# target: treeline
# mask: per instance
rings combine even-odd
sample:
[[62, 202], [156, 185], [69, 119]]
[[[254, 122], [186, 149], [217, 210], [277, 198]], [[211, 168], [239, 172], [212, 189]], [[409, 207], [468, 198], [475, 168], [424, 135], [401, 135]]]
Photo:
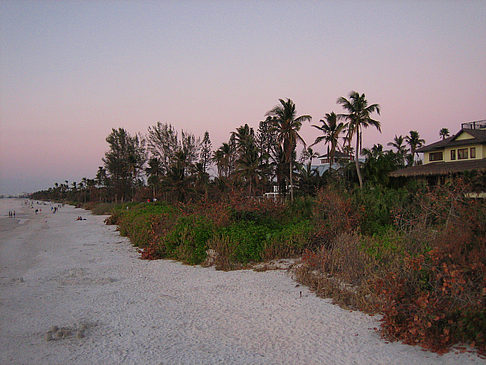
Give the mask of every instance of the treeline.
[[[172, 124], [159, 122], [148, 128], [147, 133], [132, 135], [123, 128], [114, 129], [106, 139], [109, 148], [103, 159], [104, 165], [99, 167], [95, 179], [84, 178], [79, 182], [56, 183], [49, 189], [35, 193], [31, 196], [36, 199], [65, 200], [79, 202], [119, 202], [155, 199], [173, 202], [196, 201], [202, 199], [215, 199], [237, 191], [244, 191], [247, 196], [261, 196], [265, 193], [274, 191], [274, 186], [278, 187], [279, 196], [294, 198], [294, 193], [301, 196], [313, 195], [331, 179], [339, 178], [345, 186], [362, 185], [364, 180], [389, 186], [388, 173], [404, 166], [413, 164], [416, 151], [424, 142], [416, 131], [410, 131], [409, 137], [398, 136], [388, 144], [394, 150], [384, 150], [382, 145], [375, 145], [370, 149], [362, 149], [363, 130], [371, 126], [381, 130], [380, 122], [372, 118], [372, 114], [381, 112], [379, 104], [369, 104], [364, 94], [351, 92], [348, 98], [340, 97], [337, 102], [344, 108], [344, 113], [338, 114], [331, 112], [313, 126], [321, 133], [309, 147], [299, 133], [303, 122], [312, 121], [309, 115], [298, 116], [294, 101], [280, 99], [278, 104], [265, 114], [266, 118], [259, 122], [256, 130], [247, 124], [242, 125], [230, 134], [229, 140], [214, 150], [209, 132], [205, 132], [202, 138], [186, 131], [178, 131]], [[312, 148], [319, 144], [326, 144], [327, 152], [324, 157], [331, 167], [324, 173], [313, 165], [313, 161], [320, 156]], [[302, 148], [299, 158], [297, 151], [298, 143]], [[363, 164], [359, 159], [360, 154], [366, 157]]]
[[[144, 259], [172, 258], [191, 264], [213, 263], [217, 269], [226, 270], [245, 267], [253, 262], [297, 256], [303, 260], [294, 272], [296, 279], [312, 288], [318, 295], [330, 297], [343, 306], [384, 314], [380, 331], [384, 337], [442, 352], [459, 343], [469, 344], [482, 354], [486, 354], [486, 201], [468, 197], [472, 191], [484, 191], [486, 174], [463, 174], [461, 179], [451, 179], [445, 184], [432, 187], [421, 181], [389, 180], [389, 173], [398, 168], [419, 163], [416, 152], [425, 142], [415, 130], [406, 136], [396, 135], [388, 151], [379, 143], [368, 149], [362, 148], [363, 130], [368, 127], [381, 128], [381, 123], [371, 117], [381, 111], [379, 104], [369, 104], [364, 95], [352, 91], [348, 98], [338, 98], [344, 113], [329, 112], [314, 126], [320, 133], [309, 147], [299, 134], [302, 123], [312, 120], [309, 115], [297, 115], [295, 105], [290, 99], [282, 100], [266, 114], [256, 130], [245, 123], [231, 133], [228, 141], [213, 149], [208, 131], [201, 138], [166, 123], [156, 123], [143, 134], [130, 135], [124, 128], [114, 129], [106, 139], [109, 146], [95, 179], [84, 179], [80, 182], [55, 184], [53, 188], [33, 194], [33, 198], [92, 203], [85, 206], [100, 214], [112, 214], [106, 222], [118, 225], [121, 234], [129, 237]], [[320, 157], [329, 161], [329, 169], [321, 174], [313, 166], [313, 159], [319, 157], [311, 148], [321, 143], [326, 145], [327, 153]], [[279, 188], [278, 199], [258, 199], [262, 194], [272, 191], [275, 185]], [[444, 127], [439, 132], [443, 139], [450, 134]], [[296, 150], [299, 144], [303, 147], [299, 157]], [[159, 202], [143, 202], [155, 198]]]

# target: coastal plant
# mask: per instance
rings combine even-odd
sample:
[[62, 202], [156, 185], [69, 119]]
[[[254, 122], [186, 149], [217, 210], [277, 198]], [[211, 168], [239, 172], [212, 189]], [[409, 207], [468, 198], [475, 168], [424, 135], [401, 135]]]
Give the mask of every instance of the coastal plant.
[[330, 186], [318, 191], [312, 211], [312, 223], [314, 227], [313, 238], [313, 245], [316, 247], [324, 246], [328, 248], [339, 234], [346, 232], [352, 232], [358, 229], [360, 213], [348, 194], [343, 191], [339, 191], [336, 187]]
[[215, 255], [214, 260], [214, 265], [217, 270], [221, 270], [226, 271], [231, 270], [238, 266], [234, 259], [234, 255], [236, 250], [238, 246], [238, 242], [233, 241], [227, 236], [223, 234], [219, 234], [213, 236], [208, 242], [209, 249], [213, 250]]
[[356, 233], [341, 233], [333, 242], [329, 249], [323, 246], [316, 250], [305, 250], [302, 259], [303, 264], [295, 270], [295, 276], [298, 281], [308, 286], [319, 296], [333, 299], [333, 302], [346, 308], [357, 309], [372, 313], [376, 312], [378, 308], [377, 301], [378, 299], [374, 292], [373, 279], [376, 274], [375, 270], [377, 266], [373, 257], [367, 254], [362, 248], [362, 237]]
[[291, 223], [285, 226], [280, 230], [268, 236], [264, 243], [262, 255], [263, 260], [270, 260], [278, 258], [285, 258], [294, 257], [302, 254], [304, 250], [308, 247], [311, 238], [312, 230], [312, 226], [310, 220], [303, 220], [296, 223]]
[[168, 233], [164, 239], [164, 243], [169, 257], [177, 259], [189, 264], [199, 264], [205, 260], [208, 247], [207, 242], [212, 237], [214, 228], [211, 222], [206, 218], [202, 216], [192, 215], [184, 216], [178, 218], [172, 230]]
[[383, 319], [381, 330], [384, 337], [390, 339], [398, 339], [406, 343], [420, 345], [425, 348], [443, 353], [456, 343], [468, 343], [484, 354], [486, 349], [486, 203], [480, 200], [465, 199], [462, 185], [458, 181], [456, 187], [445, 192], [443, 188], [438, 188], [423, 195], [419, 203], [428, 209], [417, 213], [417, 218], [410, 214], [405, 218], [410, 233], [417, 229], [423, 232], [423, 220], [429, 223], [429, 229], [435, 231], [435, 235], [430, 235], [429, 250], [408, 254], [399, 270], [391, 270], [386, 277], [376, 281], [376, 290], [380, 293], [382, 306]]

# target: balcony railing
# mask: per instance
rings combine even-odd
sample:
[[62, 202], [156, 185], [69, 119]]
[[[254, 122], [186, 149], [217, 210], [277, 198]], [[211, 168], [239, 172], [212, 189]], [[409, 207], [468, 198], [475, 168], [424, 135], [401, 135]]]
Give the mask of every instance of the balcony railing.
[[481, 120], [477, 121], [474, 121], [461, 123], [461, 129], [486, 129], [486, 120]]

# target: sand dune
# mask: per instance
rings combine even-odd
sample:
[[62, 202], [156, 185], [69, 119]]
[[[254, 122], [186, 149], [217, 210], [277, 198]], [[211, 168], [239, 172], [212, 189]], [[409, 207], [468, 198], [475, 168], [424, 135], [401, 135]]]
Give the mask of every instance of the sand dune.
[[[454, 364], [483, 363], [476, 355], [468, 353], [459, 354], [451, 353], [441, 356], [399, 343], [386, 343], [373, 328], [378, 327], [380, 318], [344, 310], [300, 287], [283, 271], [256, 272], [250, 271], [218, 272], [211, 268], [193, 267], [170, 261], [141, 261], [127, 239], [120, 237], [113, 226], [103, 225], [103, 218], [67, 205], [54, 215], [47, 206], [42, 206], [43, 213], [36, 215], [19, 200], [0, 200], [0, 364], [307, 364]], [[19, 221], [8, 218], [8, 209], [16, 208]], [[88, 219], [81, 221], [74, 220], [80, 215]]]

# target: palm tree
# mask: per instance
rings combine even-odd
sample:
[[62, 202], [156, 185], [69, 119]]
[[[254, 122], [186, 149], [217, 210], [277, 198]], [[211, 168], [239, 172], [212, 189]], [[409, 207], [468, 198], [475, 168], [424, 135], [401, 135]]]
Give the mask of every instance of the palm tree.
[[243, 153], [247, 149], [250, 144], [254, 144], [255, 142], [254, 130], [248, 126], [248, 124], [243, 125], [245, 126], [241, 126], [236, 129], [236, 132], [232, 132], [232, 134], [231, 134], [235, 141], [238, 152]]
[[360, 170], [358, 158], [360, 153], [360, 148], [362, 144], [362, 129], [371, 126], [373, 126], [381, 132], [381, 126], [380, 122], [371, 118], [370, 115], [374, 112], [380, 113], [380, 106], [377, 104], [373, 104], [369, 105], [364, 93], [360, 95], [357, 91], [352, 91], [349, 96], [349, 100], [341, 96], [337, 101], [348, 113], [346, 114], [340, 114], [340, 117], [345, 118], [348, 122], [347, 126], [349, 143], [354, 135], [356, 136], [355, 164], [360, 186], [361, 189], [363, 184], [362, 177]]
[[334, 159], [335, 152], [338, 144], [339, 138], [340, 133], [344, 130], [345, 126], [342, 122], [338, 123], [339, 117], [333, 112], [325, 114], [325, 118], [320, 120], [322, 124], [321, 126], [313, 125], [312, 126], [321, 131], [323, 135], [316, 138], [315, 142], [311, 146], [315, 145], [323, 140], [328, 146], [328, 155], [331, 169]]
[[409, 165], [414, 165], [416, 150], [425, 144], [425, 140], [420, 138], [419, 133], [416, 131], [411, 130], [413, 131], [410, 131], [410, 135], [405, 137], [407, 142], [410, 147], [411, 157], [409, 160]]
[[442, 128], [439, 133], [439, 134], [442, 138], [443, 140], [449, 136], [450, 134], [448, 129], [446, 128]]
[[366, 158], [367, 160], [372, 159], [377, 159], [383, 156], [384, 155], [383, 146], [380, 144], [376, 144], [370, 149], [364, 148], [362, 149], [362, 153]]
[[401, 157], [402, 165], [405, 158], [407, 151], [408, 151], [405, 145], [404, 146], [405, 139], [402, 135], [398, 136], [395, 135], [394, 140], [391, 142], [387, 143], [387, 145], [392, 147], [396, 149], [397, 150], [397, 154]]
[[160, 177], [162, 176], [163, 172], [163, 167], [161, 162], [159, 158], [157, 157], [153, 157], [149, 159], [147, 168], [145, 168], [145, 171], [148, 176], [148, 181], [149, 185], [152, 185], [153, 198], [156, 198], [157, 194], [157, 190], [156, 189], [160, 182]]
[[260, 161], [254, 130], [246, 124], [237, 128], [231, 135], [234, 141], [238, 155], [236, 162], [237, 172], [239, 176], [243, 178], [249, 187], [249, 196], [252, 196], [253, 186], [257, 186], [258, 180], [258, 176], [260, 172]]
[[219, 178], [223, 177], [228, 177], [230, 169], [229, 165], [230, 163], [231, 147], [229, 143], [224, 143], [214, 152], [213, 159], [217, 166]]
[[258, 183], [258, 179], [260, 171], [260, 160], [258, 154], [258, 150], [254, 144], [244, 154], [241, 154], [240, 158], [236, 162], [238, 168], [237, 173], [248, 183], [249, 191], [249, 196], [251, 196], [253, 191], [253, 186], [256, 186]]
[[301, 141], [305, 147], [305, 142], [298, 132], [302, 126], [302, 122], [312, 120], [311, 116], [307, 115], [296, 117], [296, 108], [294, 102], [290, 99], [284, 100], [279, 98], [280, 105], [277, 105], [265, 114], [268, 116], [274, 117], [274, 126], [277, 136], [277, 141], [283, 146], [286, 162], [289, 163], [289, 171], [290, 187], [291, 201], [293, 201], [293, 156], [292, 156], [298, 141]]

